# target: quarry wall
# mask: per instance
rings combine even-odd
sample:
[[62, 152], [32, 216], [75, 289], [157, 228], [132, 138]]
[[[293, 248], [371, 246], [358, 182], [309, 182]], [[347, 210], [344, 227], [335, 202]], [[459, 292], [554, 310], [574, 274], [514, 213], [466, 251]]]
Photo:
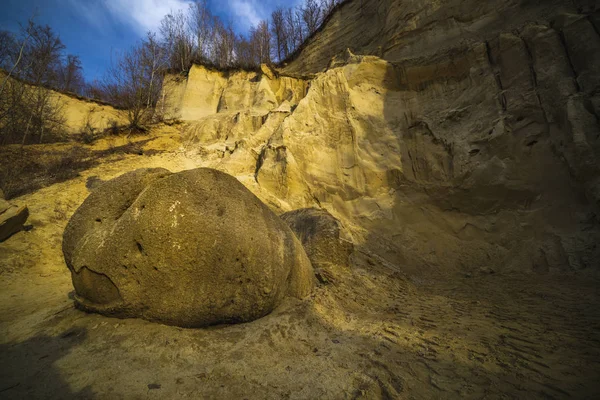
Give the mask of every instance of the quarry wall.
[[549, 1], [435, 2], [427, 1], [355, 0], [344, 4], [291, 62], [278, 71], [280, 78], [270, 80], [266, 74], [240, 72], [227, 75], [194, 66], [187, 80], [177, 82], [177, 117], [187, 121], [184, 136], [189, 146], [198, 149], [220, 169], [240, 177], [251, 177], [269, 197], [270, 205], [283, 211], [308, 206], [324, 207], [345, 223], [353, 239], [404, 268], [438, 268], [447, 270], [477, 267], [539, 271], [580, 270], [597, 266], [599, 181], [600, 51], [598, 7], [587, 3]]

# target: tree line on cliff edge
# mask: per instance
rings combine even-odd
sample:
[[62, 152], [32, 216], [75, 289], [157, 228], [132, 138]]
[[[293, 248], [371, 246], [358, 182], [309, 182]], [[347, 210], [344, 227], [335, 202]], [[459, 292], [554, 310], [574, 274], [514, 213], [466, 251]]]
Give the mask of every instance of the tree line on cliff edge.
[[16, 35], [7, 31], [0, 31], [0, 66], [5, 72], [0, 75], [0, 144], [13, 143], [40, 143], [53, 140], [60, 134], [64, 121], [61, 105], [46, 88], [53, 88], [81, 95], [85, 94], [85, 84], [80, 60], [78, 56], [66, 53], [64, 44], [50, 27], [38, 25], [31, 19], [26, 26], [22, 26], [20, 33]]
[[256, 68], [262, 63], [280, 62], [286, 59], [314, 33], [329, 14], [342, 0], [305, 0], [301, 6], [286, 8], [280, 7], [274, 10], [269, 19], [263, 20], [251, 29], [247, 36], [235, 34], [232, 23], [225, 24], [218, 16], [212, 15], [205, 0], [197, 0], [185, 11], [181, 11], [167, 15], [161, 22], [160, 33], [167, 55], [168, 68], [175, 72], [187, 71], [193, 63], [201, 63], [213, 65], [220, 68]]
[[130, 125], [138, 127], [149, 119], [157, 117], [156, 106], [160, 96], [165, 72], [186, 74], [193, 64], [201, 64], [223, 70], [242, 68], [247, 69], [256, 69], [263, 63], [281, 62], [291, 55], [316, 31], [331, 12], [343, 0], [305, 0], [299, 7], [279, 8], [273, 11], [269, 19], [261, 21], [251, 29], [247, 36], [236, 34], [232, 24], [223, 22], [221, 18], [211, 13], [206, 0], [195, 0], [187, 9], [168, 14], [162, 20], [158, 32], [150, 32], [132, 48], [117, 57], [102, 80], [88, 85], [88, 96], [104, 100], [128, 110]]
[[[31, 21], [16, 35], [6, 31], [0, 31], [0, 67], [7, 72], [0, 79], [0, 143], [39, 143], [56, 135], [64, 122], [61, 106], [43, 87], [48, 87], [108, 102], [127, 111], [131, 127], [138, 128], [157, 116], [155, 110], [160, 94], [165, 73], [187, 73], [193, 64], [202, 64], [223, 70], [240, 68], [255, 69], [262, 63], [280, 62], [291, 56], [316, 31], [331, 12], [343, 0], [305, 0], [300, 6], [287, 8], [280, 7], [273, 11], [269, 19], [261, 21], [245, 35], [236, 34], [233, 25], [212, 14], [205, 0], [195, 0], [187, 9], [168, 14], [162, 20], [158, 32], [150, 32], [130, 49], [113, 57], [113, 61], [102, 79], [85, 83], [79, 57], [68, 53], [58, 35], [48, 26], [39, 25]], [[7, 80], [6, 74], [15, 79]]]

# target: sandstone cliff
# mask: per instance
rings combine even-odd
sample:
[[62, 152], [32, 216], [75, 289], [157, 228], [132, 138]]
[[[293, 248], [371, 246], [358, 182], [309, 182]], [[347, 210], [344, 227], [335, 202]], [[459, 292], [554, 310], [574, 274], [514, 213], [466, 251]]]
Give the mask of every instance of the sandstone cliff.
[[[101, 131], [110, 127], [114, 122], [118, 126], [122, 126], [128, 123], [126, 112], [118, 109], [106, 103], [81, 97], [71, 93], [65, 93], [41, 87], [36, 88], [31, 85], [26, 85], [30, 88], [47, 92], [49, 93], [48, 104], [55, 108], [59, 113], [62, 124], [62, 130], [68, 134], [74, 134], [81, 133], [87, 126], [97, 131]], [[0, 82], [4, 81], [6, 74], [7, 73], [0, 69]], [[9, 87], [15, 80], [10, 77], [6, 83]]]
[[166, 89], [176, 93], [172, 114], [188, 122], [184, 136], [190, 148], [198, 148], [215, 166], [239, 177], [252, 176], [273, 206], [283, 211], [308, 206], [324, 207], [345, 222], [353, 240], [407, 268], [474, 269], [577, 270], [598, 266], [596, 215], [600, 190], [598, 168], [599, 130], [600, 45], [595, 8], [552, 2], [522, 2], [508, 1], [448, 3], [413, 1], [370, 0], [345, 2], [275, 79], [255, 73], [240, 72], [227, 75], [195, 66], [188, 78]]
[[128, 125], [128, 121], [126, 112], [115, 108], [111, 105], [71, 95], [53, 91], [52, 95], [64, 112], [65, 122], [65, 128], [68, 134], [74, 134], [79, 133], [88, 125], [96, 131], [101, 131], [111, 127], [115, 124], [118, 126], [123, 126]]
[[[179, 123], [154, 125], [148, 137], [132, 138], [140, 152], [112, 153], [112, 137], [99, 139], [94, 148], [108, 150], [103, 161], [68, 181], [51, 185], [17, 199], [30, 207], [32, 230], [20, 232], [0, 245], [0, 351], [10, 369], [0, 372], [0, 387], [5, 396], [20, 398], [223, 398], [280, 399], [349, 398], [364, 399], [599, 398], [598, 359], [600, 352], [600, 287], [597, 177], [598, 125], [598, 11], [582, 2], [522, 1], [352, 0], [345, 2], [293, 60], [277, 71], [223, 73], [195, 66], [188, 77], [168, 77], [160, 109]], [[190, 330], [134, 319], [116, 319], [79, 312], [66, 295], [74, 288], [61, 251], [61, 237], [70, 216], [103, 182], [139, 168], [166, 168], [176, 173], [202, 167], [216, 168], [234, 176], [283, 218], [303, 243], [319, 282], [308, 300], [289, 299], [274, 312], [251, 323]], [[209, 267], [225, 273], [221, 257], [233, 259], [239, 239], [228, 239], [225, 247], [210, 238], [222, 232], [229, 238], [244, 232], [242, 220], [220, 218], [219, 206], [225, 204], [212, 183], [200, 183], [196, 190], [212, 193], [213, 201], [185, 189], [153, 191], [156, 204], [139, 236], [146, 239], [172, 215], [169, 199], [188, 200], [207, 211], [220, 225], [214, 229], [203, 220], [183, 222], [184, 238], [208, 243], [183, 247], [187, 253], [209, 254]], [[114, 245], [132, 252], [114, 266], [119, 272], [167, 283], [169, 297], [181, 287], [199, 284], [156, 278], [163, 264], [144, 259], [146, 246], [104, 226]], [[119, 184], [109, 192], [118, 198], [132, 188]], [[174, 245], [170, 229], [157, 248]], [[259, 234], [265, 243], [272, 242], [268, 228]], [[112, 222], [93, 216], [91, 225]], [[89, 262], [99, 263], [92, 247]], [[105, 248], [96, 253], [117, 257]]]
[[[469, 99], [468, 90], [474, 87], [497, 94], [498, 104], [489, 106], [499, 117], [480, 119], [479, 124], [488, 124], [474, 129], [481, 132], [486, 129], [493, 130], [497, 121], [502, 123], [501, 129], [530, 143], [537, 142], [537, 135], [549, 137], [555, 152], [565, 158], [569, 169], [586, 188], [591, 200], [597, 203], [600, 190], [598, 185], [597, 142], [599, 131], [597, 119], [600, 114], [600, 99], [597, 94], [600, 87], [600, 7], [596, 2], [578, 1], [520, 1], [512, 0], [445, 2], [372, 0], [345, 2], [330, 18], [327, 24], [313, 36], [293, 60], [282, 69], [284, 73], [295, 75], [314, 74], [347, 60], [347, 49], [356, 54], [376, 55], [391, 63], [396, 77], [404, 86], [403, 91], [420, 94], [435, 85], [444, 91], [457, 90], [462, 98]], [[435, 110], [453, 112], [452, 108], [440, 103]], [[459, 123], [469, 119], [469, 115], [462, 115]]]

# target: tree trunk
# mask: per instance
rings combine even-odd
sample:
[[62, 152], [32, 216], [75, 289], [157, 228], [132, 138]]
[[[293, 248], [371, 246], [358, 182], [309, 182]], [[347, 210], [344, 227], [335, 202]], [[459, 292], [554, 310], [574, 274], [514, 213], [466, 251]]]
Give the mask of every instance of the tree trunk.
[[24, 135], [22, 141], [22, 146], [26, 145], [25, 144], [28, 133], [33, 116], [33, 113], [31, 113], [28, 121]]

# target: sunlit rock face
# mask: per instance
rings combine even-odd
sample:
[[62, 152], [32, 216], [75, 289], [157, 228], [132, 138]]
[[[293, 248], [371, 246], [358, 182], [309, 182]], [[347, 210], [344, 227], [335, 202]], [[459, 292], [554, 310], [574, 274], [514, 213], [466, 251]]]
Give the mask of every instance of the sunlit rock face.
[[302, 298], [309, 294], [313, 286], [312, 267], [300, 243], [286, 225], [257, 198], [233, 177], [213, 169], [197, 169], [173, 174], [163, 169], [142, 169], [121, 176], [104, 184], [94, 191], [71, 218], [64, 233], [63, 250], [76, 292], [75, 301], [82, 309], [120, 317], [137, 317], [185, 327], [198, 327], [221, 323], [234, 323], [254, 320], [271, 312], [287, 296]]
[[[282, 107], [283, 96], [269, 102], [238, 100], [234, 108], [212, 107], [209, 115], [188, 116], [183, 134], [188, 148], [200, 151], [212, 167], [253, 181], [251, 187], [281, 213], [300, 208], [324, 208], [344, 224], [355, 244], [374, 252], [400, 268], [457, 272], [489, 268], [499, 271], [563, 272], [597, 268], [600, 257], [598, 216], [600, 193], [600, 96], [600, 46], [598, 5], [583, 1], [429, 1], [358, 0], [345, 2], [292, 60], [278, 71], [277, 79], [289, 78], [290, 107]], [[270, 96], [257, 96], [258, 81], [273, 84], [268, 76], [228, 75], [228, 86], [238, 99], [274, 99]], [[191, 74], [179, 109], [189, 108], [200, 96], [194, 85], [217, 77]]]
[[[87, 129], [96, 132], [101, 132], [114, 126], [123, 126], [128, 124], [127, 113], [123, 110], [117, 109], [107, 103], [97, 100], [84, 98], [72, 93], [63, 92], [39, 87], [35, 90], [40, 90], [44, 95], [48, 97], [49, 104], [61, 111], [61, 118], [60, 123], [61, 133], [69, 135], [76, 135]], [[0, 69], [0, 79], [7, 89], [14, 87], [15, 80], [6, 76], [6, 72]], [[6, 89], [4, 93], [9, 92]]]
[[[385, 119], [394, 113], [410, 127], [427, 125], [428, 135], [454, 149], [450, 160], [459, 175], [471, 171], [479, 159], [497, 157], [501, 160], [514, 156], [518, 164], [529, 161], [520, 157], [524, 149], [534, 153], [547, 142], [558, 157], [564, 158], [566, 166], [583, 188], [596, 210], [600, 212], [599, 117], [600, 110], [600, 4], [583, 0], [568, 2], [559, 0], [535, 1], [491, 0], [444, 1], [416, 0], [398, 2], [393, 0], [346, 1], [330, 18], [326, 25], [309, 40], [296, 57], [282, 68], [282, 73], [297, 76], [311, 76], [348, 63], [348, 53], [378, 56], [389, 63], [388, 81], [396, 81], [396, 91], [412, 104], [397, 102], [397, 96], [382, 95], [388, 105]], [[503, 152], [489, 147], [494, 142], [502, 141]], [[431, 157], [438, 158], [438, 152], [434, 151]]]
[[198, 65], [193, 65], [186, 79], [179, 76], [168, 76], [163, 86], [161, 100], [158, 107], [163, 112], [166, 119], [178, 119], [184, 121], [195, 121], [219, 113], [227, 113], [233, 116], [240, 111], [252, 109], [255, 115], [264, 116], [285, 102], [295, 105], [304, 95], [307, 84], [305, 80], [288, 77], [277, 77], [272, 74], [266, 75], [256, 72], [239, 71], [235, 72], [223, 72], [214, 70]]

